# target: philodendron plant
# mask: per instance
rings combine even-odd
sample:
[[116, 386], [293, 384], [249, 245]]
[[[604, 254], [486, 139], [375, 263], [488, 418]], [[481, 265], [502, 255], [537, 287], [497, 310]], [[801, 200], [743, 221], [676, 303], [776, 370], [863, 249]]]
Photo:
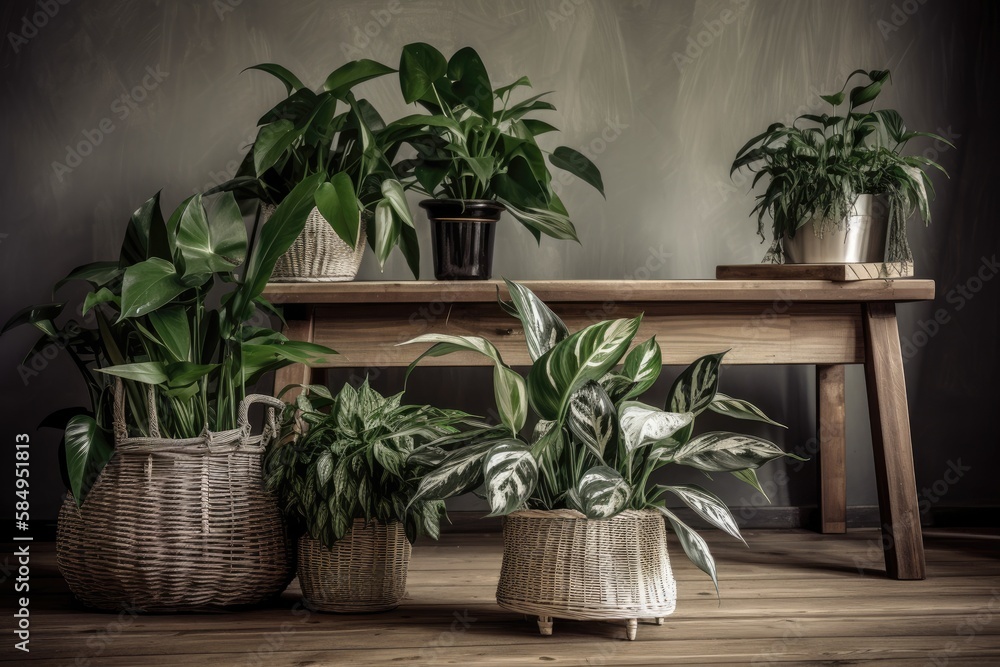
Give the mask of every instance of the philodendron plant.
[[[789, 127], [778, 121], [750, 140], [737, 152], [730, 173], [745, 167], [756, 174], [752, 184], [767, 176], [767, 189], [760, 195], [750, 215], [757, 214], [759, 233], [763, 242], [765, 215], [772, 219], [772, 245], [767, 258], [778, 261], [782, 258], [781, 239], [786, 235], [791, 237], [810, 220], [816, 223], [815, 233], [821, 235], [832, 228], [842, 226], [859, 194], [887, 195], [889, 202], [889, 227], [885, 261], [913, 261], [905, 230], [906, 221], [916, 209], [926, 223], [930, 222], [929, 200], [935, 189], [925, 169], [934, 168], [946, 173], [938, 163], [919, 155], [902, 156], [908, 141], [917, 137], [931, 138], [953, 147], [946, 139], [931, 133], [908, 131], [900, 114], [896, 110], [871, 108], [890, 75], [889, 70], [858, 70], [851, 73], [840, 91], [820, 97], [832, 107], [830, 113], [801, 115]], [[863, 77], [863, 83], [846, 92], [850, 81], [857, 76]]]
[[[665, 486], [651, 482], [653, 472], [670, 464], [688, 466], [709, 473], [727, 472], [760, 490], [755, 470], [768, 461], [786, 455], [775, 444], [758, 437], [725, 431], [692, 435], [695, 417], [707, 409], [738, 418], [776, 424], [756, 407], [718, 392], [720, 365], [724, 353], [703, 356], [686, 368], [674, 382], [664, 410], [635, 400], [655, 383], [662, 366], [661, 350], [654, 337], [629, 350], [642, 317], [599, 322], [574, 334], [538, 297], [522, 285], [506, 281], [512, 302], [500, 302], [508, 313], [521, 320], [532, 365], [526, 379], [506, 364], [490, 341], [479, 337], [426, 334], [407, 342], [434, 344], [411, 365], [410, 370], [423, 358], [470, 350], [488, 357], [494, 364], [494, 391], [505, 434], [486, 433], [459, 447], [446, 439], [419, 447], [414, 455], [434, 467], [423, 476], [412, 502], [456, 496], [481, 486], [494, 516], [522, 509], [575, 509], [592, 519], [607, 519], [626, 509], [656, 509], [671, 523], [687, 556], [717, 584], [716, 566], [705, 541], [665, 505], [668, 494], [674, 495], [711, 524], [742, 541], [737, 522], [721, 499], [698, 485]], [[521, 437], [530, 406], [539, 419], [530, 438]]]
[[437, 499], [411, 501], [417, 489], [416, 476], [408, 458], [419, 445], [459, 434], [458, 425], [476, 423], [465, 413], [426, 406], [401, 405], [401, 394], [384, 397], [371, 388], [366, 381], [358, 390], [346, 384], [334, 398], [325, 386], [309, 386], [286, 411], [280, 440], [271, 446], [265, 460], [265, 485], [278, 494], [286, 515], [299, 523], [311, 537], [330, 547], [345, 536], [356, 518], [385, 524], [395, 521], [403, 522], [408, 539], [413, 542], [419, 534], [438, 539], [440, 517], [446, 516], [444, 502]]
[[[538, 111], [555, 111], [554, 105], [541, 99], [547, 92], [516, 102], [511, 97], [518, 88], [532, 85], [526, 76], [494, 89], [483, 61], [472, 47], [461, 48], [449, 60], [430, 44], [415, 43], [404, 46], [399, 65], [399, 79], [404, 101], [422, 106], [427, 113], [407, 116], [390, 123], [384, 132], [387, 145], [410, 144], [418, 152], [414, 158], [398, 161], [393, 168], [406, 186], [431, 197], [464, 200], [486, 199], [498, 201], [537, 238], [544, 234], [554, 238], [578, 240], [576, 230], [562, 201], [551, 186], [552, 177], [543, 152], [535, 137], [558, 129], [546, 122], [528, 116]], [[561, 145], [548, 154], [548, 162], [586, 182], [605, 195], [600, 171], [586, 156], [571, 148]]]
[[252, 198], [271, 205], [280, 204], [298, 184], [320, 174], [311, 193], [314, 205], [342, 240], [354, 249], [360, 241], [360, 216], [364, 213], [374, 214], [368, 228], [368, 239], [381, 268], [395, 246], [399, 245], [414, 276], [419, 278], [419, 250], [413, 220], [401, 184], [394, 175], [383, 138], [385, 123], [373, 105], [364, 99], [357, 99], [351, 90], [359, 84], [396, 71], [372, 60], [362, 59], [347, 63], [330, 73], [318, 91], [308, 89], [295, 74], [280, 65], [268, 63], [249, 68], [271, 74], [286, 86], [287, 95], [260, 118], [258, 134], [234, 179], [220, 187], [236, 191], [242, 199]]
[[[159, 193], [132, 213], [118, 260], [84, 264], [56, 283], [53, 295], [69, 282], [84, 281], [91, 287], [78, 308], [63, 301], [28, 307], [13, 315], [2, 330], [30, 323], [43, 334], [27, 355], [29, 359], [52, 343], [65, 350], [80, 371], [89, 392], [90, 406], [61, 409], [45, 420], [42, 425], [63, 428], [67, 483], [79, 506], [114, 450], [112, 403], [114, 381], [121, 380], [125, 388], [127, 428], [130, 436], [148, 436], [147, 390], [154, 389], [162, 438], [197, 438], [205, 429], [219, 431], [236, 428], [238, 405], [261, 376], [291, 363], [311, 363], [335, 352], [325, 347], [292, 340], [269, 328], [247, 324], [259, 309], [274, 311], [261, 295], [277, 260], [301, 232], [318, 178], [313, 176], [292, 190], [265, 225], [254, 225], [250, 236], [233, 194], [189, 197], [165, 220], [161, 214]], [[74, 312], [82, 314], [82, 321], [62, 315]]]

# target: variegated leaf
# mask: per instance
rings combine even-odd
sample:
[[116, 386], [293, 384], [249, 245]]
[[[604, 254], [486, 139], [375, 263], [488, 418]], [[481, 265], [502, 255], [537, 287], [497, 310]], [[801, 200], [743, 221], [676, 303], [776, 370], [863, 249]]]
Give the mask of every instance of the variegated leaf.
[[315, 464], [316, 470], [316, 477], [315, 477], [317, 489], [322, 493], [325, 487], [333, 475], [334, 467], [334, 462], [333, 457], [330, 451], [323, 451], [317, 459]]
[[557, 467], [564, 445], [562, 428], [555, 421], [541, 420], [536, 425], [533, 435], [531, 450], [533, 456], [538, 463], [542, 472], [551, 483], [558, 478]]
[[606, 374], [601, 378], [598, 381], [615, 404], [623, 400], [630, 390], [634, 387], [634, 383], [628, 378], [612, 371]]
[[505, 280], [509, 292], [514, 306], [522, 323], [529, 354], [533, 361], [538, 359], [559, 342], [569, 336], [568, 328], [557, 315], [529, 289], [515, 282]]
[[486, 496], [491, 508], [491, 516], [504, 515], [514, 511], [523, 505], [534, 490], [538, 480], [538, 466], [529, 448], [522, 443], [512, 440], [494, 446], [488, 452], [483, 463], [483, 471]]
[[497, 443], [485, 442], [467, 446], [451, 453], [434, 469], [429, 471], [421, 477], [418, 489], [410, 500], [410, 506], [421, 500], [440, 500], [462, 494], [477, 486], [481, 482], [482, 462], [489, 449]]
[[[630, 401], [623, 404], [621, 411], [620, 421], [626, 452], [630, 453], [641, 447], [664, 443], [672, 448], [678, 446], [685, 438], [675, 438], [679, 431], [692, 425], [694, 418], [692, 413], [677, 413], [665, 412], [643, 403]], [[676, 444], [668, 441], [676, 439]]]
[[746, 543], [740, 533], [739, 527], [734, 517], [726, 505], [719, 497], [705, 489], [696, 485], [681, 485], [677, 486], [663, 486], [659, 487], [677, 495], [680, 499], [700, 516], [711, 524], [732, 536]]
[[718, 391], [709, 406], [709, 409], [717, 413], [739, 419], [763, 422], [784, 428], [785, 426], [771, 419], [761, 410], [749, 402], [731, 397]]
[[678, 377], [673, 384], [668, 395], [667, 409], [672, 412], [691, 412], [697, 415], [707, 408], [712, 401], [717, 391], [719, 380], [719, 369], [722, 359], [726, 353], [722, 353], [703, 356], [688, 366]]
[[662, 355], [661, 350], [654, 337], [635, 347], [626, 357], [622, 371], [622, 375], [632, 381], [632, 386], [622, 399], [626, 400], [641, 395], [653, 385], [659, 376], [662, 369]]
[[606, 466], [596, 466], [586, 471], [581, 477], [576, 487], [574, 498], [578, 505], [577, 509], [589, 518], [598, 519], [610, 518], [626, 508], [630, 495], [630, 486], [618, 471]]
[[534, 363], [528, 376], [528, 394], [530, 403], [542, 419], [559, 420], [563, 417], [571, 395], [587, 381], [599, 379], [618, 363], [627, 350], [640, 325], [641, 315], [635, 318], [600, 322], [583, 329], [557, 344]]
[[717, 597], [719, 594], [717, 572], [715, 562], [706, 542], [700, 535], [684, 523], [671, 511], [663, 507], [656, 508], [666, 516], [679, 540], [686, 555], [696, 566], [711, 577], [716, 589]]
[[493, 344], [484, 338], [468, 336], [457, 336], [442, 334], [425, 334], [400, 344], [427, 343], [436, 343], [411, 363], [406, 373], [407, 378], [420, 360], [427, 356], [436, 357], [460, 351], [474, 351], [487, 357], [494, 362], [494, 387], [498, 410], [502, 421], [510, 430], [513, 435], [517, 434], [523, 426], [527, 415], [527, 392], [524, 380], [520, 375], [505, 365], [499, 352]]
[[604, 464], [604, 454], [608, 444], [615, 441], [617, 415], [613, 403], [600, 384], [591, 380], [571, 395], [567, 417], [567, 425], [572, 433]]
[[770, 441], [753, 436], [727, 432], [709, 432], [695, 438], [676, 450], [673, 457], [674, 462], [709, 472], [737, 471], [750, 468], [754, 469], [773, 459], [787, 454]]

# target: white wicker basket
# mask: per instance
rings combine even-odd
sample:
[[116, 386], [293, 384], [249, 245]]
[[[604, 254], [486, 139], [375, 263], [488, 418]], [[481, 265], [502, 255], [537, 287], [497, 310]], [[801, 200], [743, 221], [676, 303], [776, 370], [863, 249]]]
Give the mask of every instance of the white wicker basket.
[[676, 603], [676, 584], [669, 562], [663, 516], [655, 511], [626, 511], [607, 520], [592, 520], [573, 510], [531, 511], [514, 512], [504, 519], [504, 556], [496, 599], [501, 607], [537, 617], [540, 634], [551, 635], [553, 617], [581, 620], [625, 620], [628, 639], [635, 639], [638, 619], [649, 618], [661, 625], [664, 617], [674, 611]]
[[[336, 282], [353, 280], [359, 269], [366, 245], [366, 212], [361, 212], [359, 240], [354, 250], [340, 238], [315, 206], [308, 217], [303, 231], [284, 255], [277, 262], [271, 277], [272, 282]], [[274, 213], [274, 205], [264, 204], [262, 208], [262, 218], [265, 222]]]

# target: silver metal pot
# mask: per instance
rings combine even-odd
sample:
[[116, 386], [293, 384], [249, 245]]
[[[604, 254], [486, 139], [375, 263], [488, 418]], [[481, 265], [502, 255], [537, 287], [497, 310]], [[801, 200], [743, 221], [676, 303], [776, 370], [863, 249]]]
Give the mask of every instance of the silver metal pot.
[[820, 238], [813, 226], [820, 222], [821, 218], [814, 218], [798, 229], [793, 237], [785, 236], [781, 242], [786, 263], [859, 263], [880, 262], [884, 260], [888, 223], [888, 196], [863, 194], [858, 196], [851, 213], [840, 225], [826, 224], [827, 229]]

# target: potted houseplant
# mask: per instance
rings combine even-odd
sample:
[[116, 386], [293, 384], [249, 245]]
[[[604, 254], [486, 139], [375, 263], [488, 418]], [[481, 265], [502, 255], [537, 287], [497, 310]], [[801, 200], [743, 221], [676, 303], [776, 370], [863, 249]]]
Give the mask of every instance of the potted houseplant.
[[351, 89], [358, 84], [396, 71], [374, 61], [363, 59], [348, 63], [330, 73], [318, 91], [309, 90], [289, 69], [270, 63], [250, 67], [273, 75], [285, 85], [288, 94], [260, 118], [258, 134], [234, 179], [219, 187], [236, 192], [241, 199], [257, 200], [262, 203], [265, 220], [300, 182], [317, 174], [321, 176], [312, 193], [314, 205], [308, 212], [303, 232], [276, 264], [272, 280], [315, 282], [353, 280], [358, 270], [368, 238], [381, 268], [394, 247], [399, 245], [414, 276], [419, 278], [419, 249], [411, 215], [402, 186], [395, 178], [381, 140], [384, 123], [376, 110], [366, 99], [356, 99]]
[[[663, 517], [670, 522], [687, 556], [717, 584], [716, 566], [704, 540], [664, 505], [667, 495], [677, 496], [704, 520], [742, 540], [735, 518], [717, 496], [696, 485], [662, 486], [649, 481], [655, 470], [670, 464], [690, 466], [709, 473], [729, 472], [759, 489], [755, 468], [785, 453], [766, 439], [729, 432], [712, 432], [693, 437], [694, 417], [706, 410], [772, 423], [757, 407], [717, 393], [722, 353], [696, 359], [673, 383], [665, 411], [635, 400], [654, 383], [661, 370], [661, 351], [654, 337], [629, 350], [642, 317], [600, 322], [571, 335], [564, 323], [526, 287], [507, 281], [512, 301], [502, 306], [521, 321], [532, 363], [526, 379], [505, 364], [495, 347], [483, 338], [427, 334], [408, 342], [435, 344], [414, 361], [462, 350], [472, 350], [492, 359], [498, 412], [507, 433], [478, 436], [460, 447], [431, 443], [417, 449], [417, 455], [437, 462], [422, 478], [412, 502], [454, 496], [481, 486], [494, 515], [504, 515], [504, 560], [496, 599], [502, 607], [537, 616], [541, 634], [551, 634], [553, 617], [580, 619], [627, 619], [629, 639], [635, 638], [637, 618], [661, 618], [675, 609], [675, 586], [667, 556]], [[530, 407], [539, 420], [530, 439], [520, 435]]]
[[[448, 60], [429, 44], [415, 43], [404, 46], [399, 66], [399, 79], [404, 101], [421, 105], [427, 113], [406, 116], [389, 124], [384, 135], [396, 151], [399, 144], [408, 143], [416, 150], [416, 157], [395, 162], [396, 173], [405, 186], [432, 198], [420, 202], [431, 220], [436, 278], [441, 279], [487, 279], [491, 277], [493, 243], [496, 223], [506, 209], [539, 240], [542, 234], [558, 239], [579, 240], [566, 208], [551, 186], [551, 175], [535, 136], [557, 130], [548, 123], [529, 117], [533, 112], [556, 109], [539, 95], [516, 103], [510, 98], [517, 88], [531, 86], [527, 76], [494, 90], [480, 56], [470, 47], [461, 48]], [[549, 163], [575, 175], [604, 194], [600, 172], [589, 159], [577, 151], [561, 145], [549, 155]]]
[[[59, 514], [57, 562], [72, 591], [86, 604], [103, 609], [134, 608], [150, 611], [168, 611], [256, 603], [282, 591], [291, 572], [285, 529], [275, 499], [262, 488], [261, 467], [263, 448], [277, 430], [273, 412], [282, 402], [247, 392], [262, 375], [288, 364], [321, 359], [333, 351], [313, 344], [291, 341], [272, 329], [247, 324], [258, 308], [271, 309], [260, 295], [275, 263], [301, 231], [317, 178], [295, 187], [267, 223], [249, 234], [232, 194], [189, 198], [165, 221], [157, 194], [131, 216], [118, 260], [80, 266], [55, 286], [57, 290], [70, 281], [85, 281], [91, 286], [82, 303], [83, 322], [62, 316], [76, 308], [60, 302], [30, 307], [15, 314], [3, 329], [30, 323], [43, 333], [35, 349], [56, 341], [77, 365], [90, 394], [90, 407], [59, 410], [44, 423], [64, 429], [65, 473], [70, 491]], [[265, 402], [271, 413], [263, 434], [252, 435], [248, 412], [252, 402]]]
[[[750, 215], [757, 214], [759, 234], [764, 241], [764, 218], [769, 215], [772, 221], [772, 244], [764, 261], [800, 263], [911, 262], [912, 257], [904, 224], [915, 210], [928, 224], [930, 220], [929, 198], [933, 195], [933, 185], [925, 170], [930, 167], [945, 171], [939, 164], [923, 156], [901, 154], [909, 141], [916, 137], [928, 137], [952, 145], [942, 137], [931, 133], [908, 131], [897, 110], [871, 108], [891, 74], [888, 70], [857, 70], [850, 74], [841, 91], [820, 97], [831, 106], [831, 113], [801, 115], [789, 126], [776, 122], [746, 143], [736, 154], [730, 173], [745, 167], [756, 174], [752, 183], [766, 177], [767, 186]], [[847, 93], [848, 84], [857, 76], [863, 81]]]
[[400, 404], [401, 394], [383, 398], [365, 382], [358, 390], [346, 384], [334, 398], [324, 386], [309, 387], [288, 410], [282, 439], [270, 449], [266, 461], [266, 486], [276, 492], [289, 519], [302, 530], [298, 551], [298, 574], [304, 598], [310, 609], [341, 612], [383, 611], [397, 607], [404, 595], [411, 542], [420, 534], [438, 538], [440, 518], [445, 515], [444, 502], [434, 499], [410, 502], [416, 488], [415, 473], [406, 460], [418, 444], [456, 434], [456, 426], [469, 418], [462, 413]]

